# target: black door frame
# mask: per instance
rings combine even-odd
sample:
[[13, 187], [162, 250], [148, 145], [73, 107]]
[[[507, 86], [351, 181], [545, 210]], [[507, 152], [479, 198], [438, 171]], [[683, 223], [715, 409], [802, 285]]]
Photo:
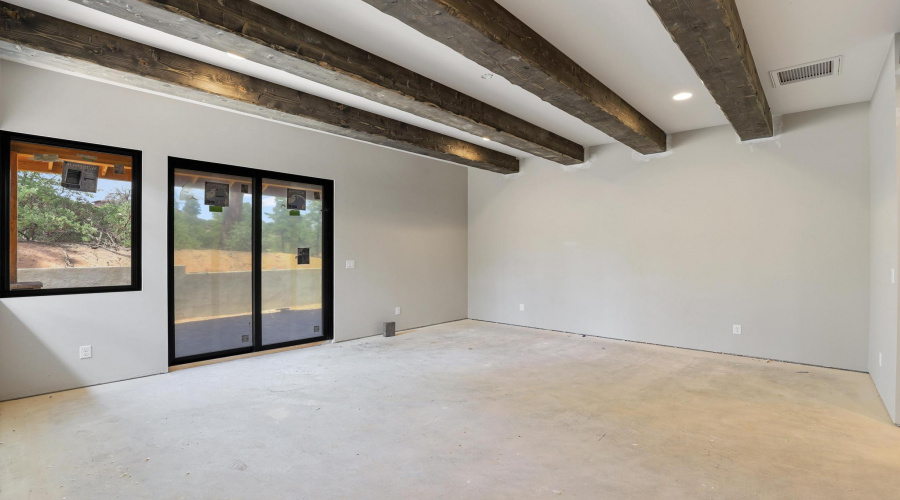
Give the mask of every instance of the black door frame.
[[[332, 180], [278, 172], [268, 171], [174, 157], [168, 157], [168, 229], [167, 233], [169, 362], [171, 366], [236, 355], [263, 351], [333, 339], [333, 215], [334, 197]], [[174, 278], [174, 206], [172, 197], [174, 191], [175, 169], [184, 169], [215, 174], [230, 175], [251, 178], [253, 187], [252, 202], [252, 302], [253, 308], [252, 317], [253, 345], [246, 347], [175, 358]], [[262, 212], [262, 182], [263, 178], [319, 185], [323, 186], [323, 200], [322, 217], [323, 225], [322, 280], [323, 331], [321, 336], [276, 344], [262, 345], [261, 305], [262, 273], [262, 243], [261, 234]]]

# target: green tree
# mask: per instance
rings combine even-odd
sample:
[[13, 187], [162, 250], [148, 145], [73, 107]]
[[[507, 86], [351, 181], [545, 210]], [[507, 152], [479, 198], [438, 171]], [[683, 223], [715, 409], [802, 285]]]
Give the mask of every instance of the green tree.
[[94, 206], [92, 220], [98, 232], [97, 237], [97, 244], [106, 246], [107, 242], [113, 248], [121, 246], [130, 248], [132, 232], [131, 190], [118, 189], [108, 194], [102, 202]]
[[265, 252], [286, 253], [294, 253], [299, 247], [309, 247], [311, 256], [321, 256], [321, 235], [320, 231], [321, 213], [321, 202], [307, 201], [308, 211], [295, 216], [283, 205], [276, 205], [269, 216], [270, 220], [265, 223], [263, 230], [264, 237], [263, 246]]
[[46, 176], [36, 172], [20, 171], [17, 176], [18, 188], [18, 208], [17, 231], [21, 240], [38, 242], [57, 243], [89, 242], [97, 236], [100, 230], [94, 225], [97, 218], [94, 212], [95, 207], [83, 193], [68, 190], [59, 185], [56, 176]]

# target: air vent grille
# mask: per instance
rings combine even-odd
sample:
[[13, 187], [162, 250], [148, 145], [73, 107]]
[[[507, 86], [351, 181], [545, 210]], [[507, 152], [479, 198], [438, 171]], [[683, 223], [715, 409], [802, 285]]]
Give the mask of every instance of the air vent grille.
[[842, 58], [840, 56], [807, 64], [792, 67], [770, 72], [772, 82], [774, 87], [778, 87], [810, 80], [840, 75]]

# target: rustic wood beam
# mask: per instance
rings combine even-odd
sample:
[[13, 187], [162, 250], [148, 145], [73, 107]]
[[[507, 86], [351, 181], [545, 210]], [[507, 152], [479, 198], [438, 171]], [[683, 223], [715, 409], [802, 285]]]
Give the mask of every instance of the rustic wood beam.
[[368, 52], [248, 0], [71, 0], [79, 4], [195, 42], [223, 51], [238, 54], [249, 59], [352, 94], [464, 131], [561, 164], [570, 165], [584, 163], [584, 147], [578, 144]]
[[514, 157], [447, 136], [269, 82], [85, 27], [0, 1], [0, 57], [20, 62], [44, 64], [63, 70], [234, 110], [257, 116], [461, 164], [505, 174], [518, 172], [518, 160]]
[[554, 46], [493, 0], [363, 0], [371, 5], [451, 48], [484, 67], [536, 95], [542, 99], [591, 125], [624, 144], [643, 154], [659, 153], [666, 151], [666, 133]]
[[702, 80], [743, 141], [774, 136], [773, 122], [771, 113], [734, 0], [647, 0], [656, 12], [663, 24]]

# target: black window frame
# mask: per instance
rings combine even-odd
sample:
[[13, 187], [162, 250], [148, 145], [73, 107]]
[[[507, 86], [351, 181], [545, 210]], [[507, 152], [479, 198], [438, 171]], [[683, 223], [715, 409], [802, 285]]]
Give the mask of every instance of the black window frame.
[[[142, 291], [141, 203], [142, 193], [141, 175], [142, 171], [142, 151], [136, 150], [7, 131], [0, 131], [0, 182], [2, 182], [2, 194], [0, 196], [0, 252], [2, 263], [0, 267], [0, 298], [48, 296]], [[131, 208], [132, 213], [131, 244], [131, 283], [127, 285], [41, 289], [12, 290], [10, 281], [11, 249], [10, 232], [11, 200], [10, 193], [12, 172], [10, 162], [11, 142], [26, 142], [34, 144], [83, 150], [132, 157], [132, 185]]]

